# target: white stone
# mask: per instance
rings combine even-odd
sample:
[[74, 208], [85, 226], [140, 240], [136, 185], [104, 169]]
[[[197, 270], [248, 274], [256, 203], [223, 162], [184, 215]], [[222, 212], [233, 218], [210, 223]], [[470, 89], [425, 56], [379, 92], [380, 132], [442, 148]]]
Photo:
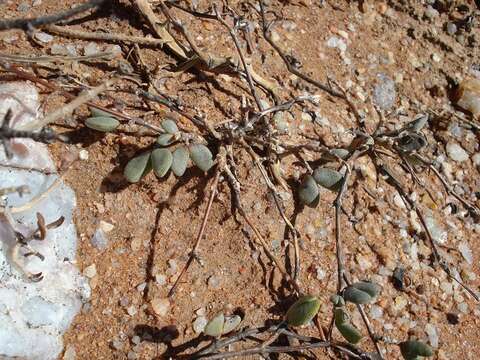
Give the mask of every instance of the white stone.
[[93, 278], [97, 273], [96, 269], [96, 265], [95, 264], [91, 264], [91, 265], [85, 268], [83, 272], [84, 275], [89, 278]]
[[446, 146], [446, 151], [448, 156], [453, 160], [458, 162], [462, 162], [467, 160], [469, 159], [469, 155], [468, 154], [461, 146], [456, 143], [452, 142], [448, 142]]
[[79, 151], [79, 159], [85, 161], [89, 159], [89, 154], [87, 150], [83, 149]]
[[427, 333], [431, 347], [437, 348], [439, 343], [438, 329], [437, 331], [437, 329], [433, 324], [429, 323], [425, 325], [425, 332]]
[[153, 309], [156, 314], [163, 317], [167, 314], [170, 307], [170, 302], [168, 298], [157, 298], [159, 297], [152, 299], [151, 304]]
[[198, 334], [202, 333], [204, 329], [208, 322], [208, 320], [203, 316], [198, 316], [193, 323], [193, 329], [196, 334]]
[[[7, 215], [0, 211], [0, 353], [2, 357], [20, 358], [31, 360], [57, 360], [63, 349], [62, 335], [66, 331], [74, 317], [80, 310], [83, 302], [90, 296], [90, 289], [86, 280], [74, 265], [76, 253], [77, 239], [72, 217], [76, 202], [73, 191], [61, 181], [47, 193], [44, 192], [58, 179], [57, 175], [46, 175], [42, 173], [2, 167], [0, 171], [0, 183], [2, 188], [11, 186], [28, 185], [30, 192], [21, 197], [15, 193], [6, 195]], [[34, 124], [37, 119], [39, 105], [37, 89], [32, 85], [21, 82], [0, 83], [0, 119], [10, 108], [14, 114], [13, 127], [19, 128], [35, 128]], [[66, 218], [59, 228], [49, 230], [45, 239], [41, 241], [31, 240], [29, 245], [44, 256], [43, 261], [36, 257], [19, 257], [19, 266], [12, 255], [16, 242], [13, 231], [27, 233], [37, 228], [36, 212], [41, 212], [48, 224], [62, 216]], [[24, 147], [24, 154], [16, 153], [10, 161], [5, 158], [4, 148], [0, 148], [0, 162], [28, 168], [42, 168], [55, 171], [54, 163], [50, 157], [46, 146], [27, 139], [15, 140], [16, 148]], [[26, 277], [26, 273], [42, 273], [43, 279], [38, 282], [33, 282]]]

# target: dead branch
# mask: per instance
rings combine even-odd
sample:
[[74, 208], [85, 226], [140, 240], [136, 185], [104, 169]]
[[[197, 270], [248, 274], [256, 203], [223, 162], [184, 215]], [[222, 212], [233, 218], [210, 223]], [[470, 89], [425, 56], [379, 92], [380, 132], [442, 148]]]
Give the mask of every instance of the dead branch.
[[87, 11], [87, 10], [101, 6], [106, 0], [90, 0], [82, 4], [77, 6], [69, 10], [68, 10], [54, 14], [41, 17], [25, 19], [10, 19], [0, 20], [0, 30], [17, 29], [30, 30], [33, 28], [44, 26], [44, 25], [56, 23], [69, 18], [83, 12]]

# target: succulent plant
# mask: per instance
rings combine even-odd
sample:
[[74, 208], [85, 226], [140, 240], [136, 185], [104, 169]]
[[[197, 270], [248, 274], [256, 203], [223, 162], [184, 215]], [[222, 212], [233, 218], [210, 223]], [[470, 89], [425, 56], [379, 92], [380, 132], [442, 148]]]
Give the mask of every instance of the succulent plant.
[[222, 335], [224, 327], [225, 319], [224, 315], [223, 313], [219, 313], [213, 318], [208, 322], [204, 329], [204, 333], [207, 335], [214, 337], [218, 337]]
[[178, 147], [173, 153], [173, 158], [171, 168], [174, 174], [179, 177], [183, 175], [185, 173], [187, 166], [189, 158], [189, 154], [188, 150], [184, 147]]
[[92, 117], [111, 117], [116, 118], [115, 115], [113, 115], [106, 111], [92, 107], [89, 108], [91, 113]]
[[334, 318], [335, 326], [346, 340], [350, 343], [355, 344], [359, 342], [363, 337], [359, 331], [348, 321], [349, 319], [348, 315], [343, 308], [339, 307], [335, 309]]
[[120, 124], [120, 122], [116, 119], [112, 117], [106, 116], [100, 116], [96, 117], [92, 117], [88, 118], [85, 120], [85, 124], [88, 128], [103, 132], [109, 132], [115, 130]]
[[402, 355], [405, 360], [416, 360], [420, 357], [428, 357], [433, 355], [432, 349], [426, 344], [420, 341], [414, 340], [409, 340], [399, 344], [400, 349]]
[[190, 155], [195, 165], [205, 172], [209, 170], [214, 164], [213, 160], [213, 156], [209, 149], [205, 145], [201, 144], [195, 144], [190, 146]]
[[172, 164], [173, 159], [172, 154], [169, 149], [154, 149], [151, 154], [151, 160], [153, 169], [155, 173], [158, 177], [163, 177], [167, 173], [170, 168]]
[[357, 304], [365, 304], [370, 303], [375, 300], [376, 297], [380, 291], [380, 287], [376, 284], [371, 282], [361, 281], [346, 287], [343, 292], [343, 298], [347, 301]]
[[222, 334], [226, 334], [232, 331], [236, 328], [237, 328], [240, 323], [241, 323], [242, 319], [239, 315], [235, 315], [231, 316], [226, 316], [222, 332]]
[[300, 298], [289, 308], [286, 314], [286, 321], [288, 325], [293, 326], [301, 326], [306, 324], [312, 320], [319, 310], [320, 306], [320, 302], [318, 298], [311, 295], [307, 295]]
[[161, 146], [165, 146], [169, 145], [173, 142], [172, 140], [174, 139], [174, 135], [167, 133], [165, 134], [163, 134], [159, 135], [156, 141], [157, 144]]
[[339, 190], [342, 183], [343, 175], [339, 172], [335, 170], [329, 168], [323, 167], [319, 167], [314, 171], [313, 176], [316, 182], [323, 187], [331, 190], [335, 191]]
[[166, 119], [161, 123], [161, 127], [169, 134], [175, 134], [179, 132], [178, 128], [174, 120], [170, 119]]
[[319, 197], [319, 192], [317, 184], [314, 179], [311, 175], [306, 175], [299, 187], [299, 198], [302, 203], [308, 205], [314, 204], [316, 199]]
[[151, 170], [151, 162], [150, 158], [151, 152], [147, 152], [142, 154], [131, 159], [127, 164], [124, 169], [124, 175], [127, 180], [132, 183], [136, 183]]

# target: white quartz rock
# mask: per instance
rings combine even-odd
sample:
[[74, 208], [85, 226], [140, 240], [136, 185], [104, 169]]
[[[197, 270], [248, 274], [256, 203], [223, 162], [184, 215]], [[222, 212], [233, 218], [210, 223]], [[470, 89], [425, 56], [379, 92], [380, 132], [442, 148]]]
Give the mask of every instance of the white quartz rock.
[[[7, 160], [3, 147], [0, 148], [0, 164], [18, 167], [0, 166], [0, 189], [27, 185], [30, 193], [22, 195], [11, 193], [1, 199], [5, 209], [0, 208], [0, 356], [44, 360], [57, 359], [63, 348], [62, 336], [85, 301], [90, 295], [90, 287], [75, 265], [77, 235], [72, 216], [76, 203], [74, 192], [54, 175], [48, 175], [37, 171], [17, 169], [24, 168], [46, 169], [55, 172], [54, 165], [50, 157], [46, 146], [27, 139], [17, 139], [10, 142], [14, 157]], [[11, 109], [13, 114], [12, 127], [19, 127], [34, 121], [38, 115], [38, 90], [32, 85], [21, 82], [0, 83], [0, 119], [3, 119], [7, 110]], [[57, 228], [48, 230], [45, 240], [33, 240], [28, 243], [30, 247], [43, 255], [44, 261], [35, 256], [25, 257], [17, 244], [13, 231], [27, 235], [37, 228], [37, 212], [42, 214], [48, 224], [64, 215], [64, 223]], [[33, 283], [25, 274], [42, 272], [43, 280]]]

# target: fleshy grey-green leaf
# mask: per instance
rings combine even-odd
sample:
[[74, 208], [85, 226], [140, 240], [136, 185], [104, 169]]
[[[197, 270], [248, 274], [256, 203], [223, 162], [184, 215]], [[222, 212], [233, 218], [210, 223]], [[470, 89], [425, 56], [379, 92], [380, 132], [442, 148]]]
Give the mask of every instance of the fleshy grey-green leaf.
[[156, 143], [162, 146], [166, 146], [170, 144], [171, 144], [173, 136], [172, 134], [163, 134], [159, 135], [156, 141]]
[[132, 183], [136, 183], [151, 170], [150, 151], [142, 154], [131, 159], [127, 164], [124, 169], [124, 175], [127, 180]]
[[92, 117], [111, 117], [116, 118], [116, 116], [109, 113], [110, 112], [103, 111], [103, 110], [92, 107], [89, 108], [91, 113]]
[[348, 342], [352, 344], [356, 344], [361, 340], [363, 336], [362, 335], [354, 326], [349, 323], [345, 323], [341, 324], [335, 324], [337, 328], [342, 335]]
[[209, 170], [214, 164], [213, 160], [213, 156], [209, 149], [205, 145], [201, 144], [197, 144], [190, 146], [190, 153], [192, 160], [195, 164], [198, 167], [205, 172]]
[[343, 297], [340, 296], [335, 294], [336, 295], [332, 295], [330, 298], [331, 301], [335, 307], [341, 307], [345, 305], [345, 301], [344, 301]]
[[351, 302], [357, 304], [366, 304], [371, 302], [372, 301], [372, 297], [367, 293], [354, 287], [355, 286], [349, 286], [344, 290], [343, 295], [343, 297], [346, 301]]
[[187, 149], [184, 147], [178, 147], [173, 153], [173, 159], [171, 168], [175, 175], [179, 177], [183, 175], [185, 173], [187, 166], [189, 157], [189, 153]]
[[223, 313], [220, 313], [210, 320], [207, 324], [204, 329], [204, 333], [207, 335], [215, 337], [222, 335], [224, 327], [225, 318]]
[[172, 164], [173, 159], [172, 154], [168, 149], [156, 149], [152, 151], [151, 157], [152, 161], [152, 166], [155, 173], [158, 177], [163, 177], [167, 173], [170, 168]]
[[314, 296], [309, 295], [299, 298], [288, 310], [286, 316], [286, 320], [289, 326], [299, 326], [304, 325], [311, 321], [316, 314], [319, 310], [320, 305], [320, 301]]
[[103, 116], [101, 117], [91, 117], [86, 119], [85, 121], [85, 125], [89, 128], [99, 131], [104, 132], [109, 132], [115, 130], [120, 124], [120, 122], [116, 119], [112, 117]]
[[381, 289], [380, 286], [372, 282], [366, 281], [360, 281], [353, 284], [351, 285], [358, 289], [365, 292], [371, 296], [373, 298], [375, 298], [379, 293]]
[[234, 316], [229, 316], [225, 317], [224, 325], [223, 329], [222, 334], [226, 334], [232, 331], [239, 325], [242, 320], [242, 318], [241, 317], [237, 315], [232, 315]]
[[352, 325], [348, 322], [349, 318], [348, 315], [343, 308], [336, 308], [334, 312], [334, 317], [335, 325], [344, 338], [349, 342], [353, 344], [357, 343], [361, 340], [362, 336], [360, 332]]
[[334, 191], [339, 190], [343, 176], [340, 172], [329, 168], [323, 167], [319, 167], [314, 171], [313, 176], [316, 182], [323, 187]]
[[170, 119], [165, 119], [161, 124], [162, 128], [168, 133], [171, 134], [175, 134], [178, 132], [178, 128], [174, 120]]
[[361, 281], [353, 284], [347, 287], [344, 291], [343, 296], [345, 300], [353, 303], [360, 304], [366, 304], [374, 301], [376, 297], [380, 291], [380, 287], [376, 284], [371, 282], [365, 281]]
[[319, 192], [318, 187], [314, 179], [311, 175], [307, 175], [304, 179], [300, 185], [299, 190], [299, 197], [302, 203], [309, 205], [313, 203], [317, 198], [319, 196]]
[[426, 357], [434, 355], [432, 349], [426, 344], [420, 341], [414, 340], [409, 340], [399, 344], [402, 355], [405, 360], [412, 360], [417, 359], [418, 356]]

